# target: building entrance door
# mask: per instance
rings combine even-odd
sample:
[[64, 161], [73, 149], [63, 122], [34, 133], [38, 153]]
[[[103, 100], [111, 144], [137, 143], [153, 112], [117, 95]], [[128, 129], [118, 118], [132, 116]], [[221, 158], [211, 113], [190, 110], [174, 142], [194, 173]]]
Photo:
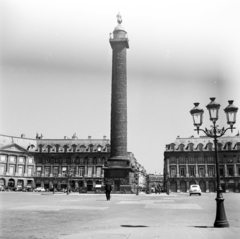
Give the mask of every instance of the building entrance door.
[[170, 184], [170, 188], [171, 192], [177, 192], [177, 182], [175, 181], [171, 181]]
[[215, 182], [214, 181], [210, 181], [209, 184], [209, 192], [215, 192], [216, 191], [215, 188]]
[[90, 180], [88, 180], [87, 183], [87, 191], [93, 191], [93, 182]]
[[199, 184], [200, 188], [202, 192], [206, 192], [206, 186], [205, 182], [201, 180]]
[[14, 179], [9, 179], [8, 183], [8, 187], [11, 188], [13, 188], [15, 186], [15, 182]]
[[228, 188], [229, 192], [234, 192], [235, 190], [235, 183], [228, 183]]
[[181, 181], [180, 184], [180, 192], [186, 192], [187, 191], [186, 182], [185, 181]]

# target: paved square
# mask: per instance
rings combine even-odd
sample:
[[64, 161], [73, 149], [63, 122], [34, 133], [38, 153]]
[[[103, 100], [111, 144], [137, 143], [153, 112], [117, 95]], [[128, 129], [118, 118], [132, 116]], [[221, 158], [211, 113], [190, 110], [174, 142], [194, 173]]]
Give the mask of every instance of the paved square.
[[174, 194], [168, 195], [164, 194], [156, 195], [111, 195], [111, 201], [106, 201], [105, 195], [101, 194], [83, 194], [73, 193], [69, 195], [64, 194], [38, 193], [6, 192], [0, 192], [0, 199], [1, 200], [0, 209], [1, 233], [0, 238], [7, 239], [61, 239], [122, 238], [130, 239], [139, 238], [143, 239], [147, 238], [188, 239], [194, 238], [195, 239], [212, 239], [216, 238], [223, 239], [239, 239], [240, 231], [240, 194], [234, 193], [224, 194], [225, 202], [225, 209], [230, 228], [213, 228], [216, 210], [215, 194], [211, 193], [191, 197], [187, 194]]

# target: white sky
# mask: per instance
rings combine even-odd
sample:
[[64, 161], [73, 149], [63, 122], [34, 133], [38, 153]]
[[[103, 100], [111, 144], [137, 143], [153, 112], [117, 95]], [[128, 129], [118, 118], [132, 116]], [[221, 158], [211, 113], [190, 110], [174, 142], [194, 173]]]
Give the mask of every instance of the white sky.
[[[127, 52], [128, 94], [128, 151], [133, 152], [138, 161], [146, 168], [148, 173], [162, 172], [165, 145], [174, 141], [178, 135], [182, 137], [196, 136], [190, 113], [194, 102], [199, 102], [205, 111], [203, 127], [209, 127], [210, 123], [205, 106], [210, 102], [209, 97], [215, 97], [222, 106], [220, 110], [220, 127], [227, 127], [223, 109], [228, 105], [227, 100], [234, 100], [234, 105], [240, 108], [240, 66], [240, 35], [239, 31], [240, 13], [240, 1], [192, 1], [188, 0], [148, 1], [90, 1], [45, 0], [33, 1], [1, 0], [0, 5], [0, 61], [0, 128], [0, 134], [19, 136], [24, 132], [28, 138], [34, 138], [37, 132], [48, 138], [57, 138], [70, 137], [76, 132], [78, 138], [86, 138], [90, 135], [94, 138], [110, 137], [111, 74], [112, 52], [109, 42], [109, 34], [117, 25], [116, 15], [119, 11], [124, 19], [122, 24], [128, 33], [130, 48]], [[239, 116], [233, 136], [240, 129]]]

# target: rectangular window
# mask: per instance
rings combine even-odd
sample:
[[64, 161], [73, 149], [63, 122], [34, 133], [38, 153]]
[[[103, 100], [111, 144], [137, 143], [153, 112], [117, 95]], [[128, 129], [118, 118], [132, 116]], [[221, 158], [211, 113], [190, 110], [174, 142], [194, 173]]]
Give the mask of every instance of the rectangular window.
[[15, 157], [11, 156], [9, 158], [9, 162], [14, 163], [15, 161]]
[[66, 175], [67, 171], [67, 167], [62, 167], [62, 176], [64, 177]]
[[88, 177], [92, 177], [92, 170], [93, 168], [92, 167], [88, 167]]
[[170, 164], [176, 164], [176, 158], [172, 158], [174, 157], [170, 158]]
[[28, 167], [27, 172], [28, 176], [32, 176], [33, 174], [33, 167]]
[[45, 176], [50, 176], [50, 167], [45, 167]]
[[219, 169], [220, 176], [224, 176], [224, 169], [222, 168]]
[[59, 170], [58, 167], [53, 167], [53, 175], [56, 174], [58, 175], [59, 174]]
[[171, 177], [175, 177], [176, 175], [176, 168], [174, 167], [175, 168], [171, 168], [170, 171]]
[[189, 164], [195, 164], [195, 158], [193, 157], [189, 157]]
[[33, 158], [29, 157], [28, 159], [28, 163], [31, 164], [33, 163]]
[[93, 163], [93, 159], [91, 158], [89, 158], [88, 161], [89, 164], [92, 164]]
[[9, 170], [9, 174], [12, 175], [13, 175], [13, 174], [15, 170], [14, 171], [14, 166], [12, 165], [10, 165]]
[[233, 173], [233, 168], [228, 168], [228, 175], [230, 176], [234, 176]]
[[80, 158], [80, 164], [84, 164], [84, 159], [82, 158]]
[[190, 173], [190, 176], [195, 176], [195, 168], [194, 167], [190, 167], [190, 171], [189, 169]]
[[214, 158], [212, 157], [208, 157], [208, 163], [214, 163]]
[[205, 175], [204, 171], [204, 167], [199, 167], [199, 176], [202, 177]]
[[240, 177], [240, 168], [238, 168], [238, 174]]
[[101, 167], [97, 167], [97, 177], [101, 177]]
[[42, 167], [37, 167], [37, 176], [41, 176], [42, 171]]
[[18, 160], [19, 163], [24, 163], [24, 161], [23, 157], [19, 157]]
[[84, 167], [79, 167], [79, 176], [84, 176]]
[[203, 157], [199, 157], [197, 161], [198, 161], [199, 164], [204, 164], [204, 158]]
[[4, 175], [5, 173], [5, 165], [0, 165], [0, 175]]
[[2, 162], [6, 162], [6, 155], [0, 155], [0, 161]]
[[185, 176], [185, 169], [186, 168], [182, 167], [180, 169], [180, 176]]
[[209, 177], [214, 176], [214, 168], [213, 167], [209, 167], [208, 169], [208, 173]]
[[185, 164], [185, 158], [184, 157], [180, 157], [179, 160], [179, 164]]
[[62, 163], [66, 163], [66, 159], [64, 159], [63, 158]]
[[101, 164], [102, 162], [101, 158], [98, 158], [97, 161], [98, 164]]
[[70, 172], [75, 175], [76, 175], [76, 166], [71, 166], [70, 168]]
[[21, 175], [23, 174], [23, 166], [19, 166], [18, 169], [18, 174]]

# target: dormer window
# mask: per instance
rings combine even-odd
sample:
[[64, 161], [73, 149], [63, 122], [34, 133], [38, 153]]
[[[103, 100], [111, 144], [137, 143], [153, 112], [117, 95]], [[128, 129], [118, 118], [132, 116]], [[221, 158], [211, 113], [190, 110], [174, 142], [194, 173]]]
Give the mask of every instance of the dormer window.
[[189, 150], [192, 151], [193, 151], [193, 144], [191, 142], [189, 145]]
[[199, 151], [203, 151], [203, 146], [204, 145], [200, 144], [198, 146]]
[[222, 149], [222, 144], [220, 143], [218, 143], [217, 148], [218, 146], [218, 151], [221, 151]]
[[212, 151], [212, 143], [208, 143], [205, 148], [206, 149], [210, 151]]
[[184, 145], [182, 143], [179, 147], [180, 152], [181, 151], [184, 151]]
[[228, 143], [227, 146], [227, 150], [231, 150], [231, 148], [232, 144], [230, 143]]

